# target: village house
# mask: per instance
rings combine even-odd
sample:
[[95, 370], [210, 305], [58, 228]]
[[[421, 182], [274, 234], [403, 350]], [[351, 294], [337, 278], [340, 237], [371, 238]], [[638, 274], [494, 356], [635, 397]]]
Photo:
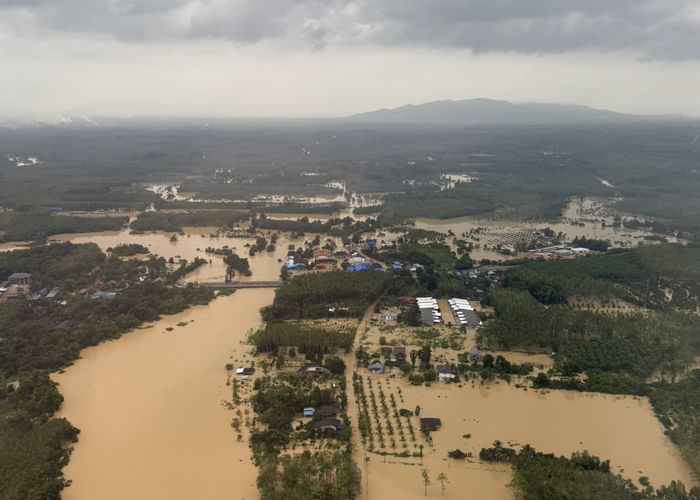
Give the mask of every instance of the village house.
[[398, 315], [396, 312], [392, 311], [386, 311], [384, 315], [385, 321], [391, 322], [396, 321], [397, 321]]
[[440, 429], [442, 424], [440, 418], [432, 418], [429, 417], [425, 418], [420, 418], [420, 426], [421, 430], [425, 433], [436, 431]]
[[325, 249], [318, 249], [313, 251], [313, 258], [314, 262], [334, 262], [336, 259], [332, 251]]
[[316, 376], [320, 376], [325, 372], [325, 368], [324, 368], [318, 364], [314, 363], [310, 363], [298, 369], [298, 373]]
[[238, 368], [235, 373], [243, 379], [247, 379], [251, 377], [255, 372], [255, 368], [251, 367], [247, 367], [243, 368]]
[[447, 365], [441, 365], [436, 368], [438, 375], [438, 380], [445, 382], [452, 382], [456, 380], [457, 375], [456, 371], [453, 366]]
[[384, 373], [385, 368], [383, 364], [378, 362], [377, 362], [370, 364], [368, 367], [369, 371], [375, 374], [380, 374]]
[[322, 417], [337, 417], [340, 413], [340, 408], [336, 405], [323, 405], [316, 409], [315, 415]]
[[406, 348], [403, 346], [396, 346], [393, 347], [390, 359], [393, 363], [400, 363], [406, 360]]
[[339, 419], [335, 418], [327, 418], [325, 419], [319, 420], [312, 423], [311, 426], [312, 430], [319, 432], [330, 433], [339, 432], [345, 430], [345, 425], [343, 421]]
[[8, 279], [9, 284], [14, 285], [29, 286], [31, 283], [31, 274], [23, 272], [17, 272], [10, 275]]

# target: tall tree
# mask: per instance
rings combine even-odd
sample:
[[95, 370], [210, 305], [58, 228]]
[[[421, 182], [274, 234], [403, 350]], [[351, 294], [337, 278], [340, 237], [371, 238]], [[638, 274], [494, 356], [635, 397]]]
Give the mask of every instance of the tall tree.
[[441, 483], [441, 487], [442, 495], [444, 496], [446, 489], [446, 485], [449, 484], [449, 481], [446, 474], [442, 472], [437, 476], [436, 480]]
[[421, 480], [424, 485], [424, 496], [427, 496], [427, 487], [431, 484], [432, 484], [430, 479], [429, 472], [427, 469], [421, 469]]

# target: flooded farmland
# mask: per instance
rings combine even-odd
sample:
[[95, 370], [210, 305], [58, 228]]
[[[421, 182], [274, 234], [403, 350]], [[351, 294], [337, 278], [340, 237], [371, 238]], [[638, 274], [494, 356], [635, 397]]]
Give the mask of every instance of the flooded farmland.
[[511, 499], [513, 495], [507, 486], [511, 477], [510, 468], [499, 464], [480, 463], [478, 459], [447, 460], [448, 450], [460, 449], [477, 457], [480, 449], [500, 440], [507, 446], [530, 444], [539, 451], [564, 455], [584, 450], [611, 460], [613, 470], [636, 482], [640, 476], [647, 476], [656, 487], [677, 479], [693, 485], [691, 473], [678, 451], [663, 433], [662, 425], [656, 419], [647, 400], [643, 398], [563, 391], [544, 392], [518, 389], [503, 382], [484, 386], [466, 381], [463, 387], [438, 383], [429, 388], [415, 386], [384, 376], [371, 376], [374, 387], [403, 400], [399, 406], [412, 410], [420, 404], [420, 417], [440, 417], [443, 428], [432, 433], [433, 446], [419, 437], [418, 442], [424, 445], [424, 458], [398, 458], [368, 453], [369, 461], [367, 465], [369, 498], [399, 497], [422, 499], [424, 492], [420, 477], [422, 467], [428, 469], [433, 480], [428, 497], [441, 497], [440, 486], [434, 478], [443, 471], [451, 481], [444, 498], [463, 498], [466, 490], [475, 498]]
[[[274, 290], [245, 290], [169, 317], [110, 342], [84, 350], [81, 359], [63, 373], [54, 375], [66, 400], [60, 412], [82, 431], [65, 473], [72, 483], [62, 496], [67, 500], [118, 499], [259, 498], [255, 483], [256, 473], [246, 441], [238, 442], [231, 425], [232, 414], [221, 406], [231, 396], [223, 365], [246, 355], [250, 348], [242, 343], [248, 331], [261, 323], [258, 310], [272, 301]], [[634, 481], [647, 475], [656, 487], [678, 478], [693, 485], [690, 471], [666, 436], [646, 399], [585, 393], [525, 391], [501, 382], [484, 386], [465, 381], [463, 387], [435, 384], [431, 387], [415, 387], [390, 376], [373, 377], [373, 383], [400, 397], [401, 406], [412, 410], [420, 404], [422, 416], [441, 418], [442, 429], [434, 433], [432, 446], [421, 437], [408, 447], [415, 452], [419, 443], [424, 445], [424, 458], [398, 458], [359, 451], [355, 454], [363, 474], [363, 496], [370, 498], [394, 497], [423, 498], [420, 469], [429, 469], [434, 483], [428, 490], [428, 497], [442, 496], [436, 476], [443, 471], [450, 480], [444, 498], [463, 498], [466, 490], [476, 498], [511, 499], [509, 466], [479, 463], [479, 459], [447, 460], [447, 451], [458, 448], [474, 455], [497, 439], [508, 445], [530, 444], [540, 451], [566, 455], [583, 449], [612, 461], [615, 471]], [[192, 259], [197, 256], [213, 260], [187, 277], [187, 281], [223, 281], [225, 269], [220, 258], [203, 253], [206, 246], [235, 248], [243, 256], [250, 238], [210, 237], [214, 228], [197, 228], [171, 242], [169, 233], [130, 234], [126, 231], [57, 237], [77, 243], [94, 242], [104, 250], [122, 243], [141, 243], [159, 256]], [[250, 259], [253, 280], [276, 280], [290, 240], [281, 236], [275, 252], [258, 254]], [[537, 360], [545, 365], [546, 355]], [[299, 247], [304, 239], [293, 241]]]
[[[287, 255], [287, 246], [291, 241], [283, 237], [279, 239], [274, 252], [263, 252], [249, 258], [246, 245], [254, 243], [255, 239], [248, 237], [237, 237], [215, 236], [218, 228], [210, 227], [199, 228], [185, 228], [186, 235], [177, 235], [177, 240], [171, 241], [172, 233], [159, 232], [138, 234], [132, 233], [127, 229], [120, 231], [65, 235], [58, 235], [50, 238], [51, 241], [70, 241], [74, 243], [96, 243], [103, 251], [121, 244], [138, 243], [148, 248], [152, 254], [166, 258], [183, 259], [190, 261], [197, 257], [212, 261], [198, 268], [187, 276], [184, 281], [189, 282], [224, 282], [226, 268], [221, 257], [205, 253], [206, 247], [219, 248], [229, 247], [240, 255], [249, 259], [252, 276], [249, 278], [237, 277], [241, 280], [274, 281], [279, 279], [280, 268]], [[303, 239], [293, 241], [297, 245], [301, 245]]]
[[506, 260], [523, 256], [523, 253], [507, 255], [497, 251], [498, 246], [513, 249], [517, 243], [527, 243], [536, 233], [548, 228], [557, 233], [563, 233], [565, 241], [578, 237], [608, 240], [616, 247], [633, 247], [650, 238], [665, 238], [671, 242], [678, 242], [673, 236], [655, 234], [645, 229], [615, 226], [614, 212], [611, 208], [612, 199], [575, 198], [570, 201], [558, 221], [535, 220], [531, 221], [507, 220], [496, 218], [464, 217], [445, 219], [418, 218], [415, 222], [415, 228], [445, 233], [449, 231], [475, 245], [474, 249], [470, 251], [471, 258], [477, 259]]

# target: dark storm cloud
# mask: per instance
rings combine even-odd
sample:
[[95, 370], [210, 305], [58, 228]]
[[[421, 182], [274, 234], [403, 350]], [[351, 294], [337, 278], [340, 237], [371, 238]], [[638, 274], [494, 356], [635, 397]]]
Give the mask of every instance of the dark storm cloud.
[[580, 51], [614, 52], [623, 50], [636, 52], [640, 57], [664, 59], [700, 59], [700, 0], [583, 0], [574, 2], [561, 0], [201, 0], [0, 0], [0, 18], [17, 14], [17, 23], [58, 31], [102, 34], [129, 41], [213, 38], [245, 43], [273, 40], [305, 44], [317, 49], [329, 44], [352, 44], [472, 49], [476, 52], [502, 51], [524, 53], [556, 53]]

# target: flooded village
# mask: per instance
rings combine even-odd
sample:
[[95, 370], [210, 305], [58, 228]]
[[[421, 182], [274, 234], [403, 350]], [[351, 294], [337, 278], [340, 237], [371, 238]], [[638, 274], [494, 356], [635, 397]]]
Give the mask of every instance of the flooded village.
[[[273, 320], [264, 309], [274, 308], [275, 291], [291, 280], [322, 274], [342, 282], [352, 275], [400, 275], [408, 281], [418, 281], [428, 265], [395, 253], [411, 228], [394, 233], [381, 228], [363, 232], [350, 241], [337, 235], [265, 230], [242, 221], [239, 235], [217, 227], [186, 227], [179, 233], [121, 231], [52, 236], [49, 242], [95, 243], [106, 253], [121, 245], [139, 245], [150, 254], [172, 261], [203, 261], [180, 279], [181, 286], [194, 284], [232, 291], [204, 304], [147, 324], [117, 339], [83, 350], [77, 362], [52, 376], [65, 399], [57, 416], [67, 418], [82, 431], [64, 473], [71, 483], [62, 496], [67, 499], [144, 497], [157, 498], [259, 498], [258, 467], [267, 459], [254, 440], [273, 423], [261, 411], [260, 393], [301, 385], [303, 394], [320, 393], [288, 409], [291, 438], [274, 445], [282, 456], [350, 451], [359, 472], [355, 493], [367, 498], [388, 496], [462, 498], [466, 490], [478, 498], [513, 498], [509, 464], [480, 460], [480, 451], [496, 442], [517, 449], [527, 444], [542, 452], [565, 456], [582, 450], [610, 461], [614, 471], [641, 487], [639, 477], [659, 486], [678, 479], [691, 486], [696, 480], [645, 397], [536, 388], [530, 381], [552, 369], [555, 357], [543, 350], [500, 350], [483, 346], [477, 333], [493, 314], [493, 307], [482, 305], [483, 283], [498, 284], [504, 268], [486, 265], [451, 273], [472, 285], [468, 298], [441, 293], [431, 296], [381, 293], [357, 313], [352, 299], [314, 298], [323, 311], [308, 314], [305, 303]], [[455, 249], [465, 238], [490, 243], [471, 247], [471, 258], [492, 261], [513, 258], [549, 260], [584, 258], [600, 252], [563, 245], [504, 255], [505, 244], [542, 230], [531, 225], [526, 236], [517, 224], [504, 231], [504, 223], [469, 220], [431, 222], [420, 219], [414, 227]], [[578, 223], [549, 224], [553, 231], [566, 229], [567, 238], [611, 236], [630, 243], [646, 234], [608, 229], [604, 221], [596, 221], [593, 232], [577, 232]], [[270, 349], [256, 339], [267, 334], [264, 318], [299, 329], [301, 341], [276, 338]], [[229, 280], [225, 261], [217, 250], [247, 255], [251, 274]], [[1, 300], [10, 300], [31, 277], [16, 272], [3, 286]], [[350, 340], [314, 350], [314, 332], [339, 332]], [[95, 300], [111, 300], [120, 292], [103, 285], [85, 290]], [[252, 255], [249, 250], [260, 236], [276, 244]], [[40, 296], [27, 296], [26, 300], [58, 300], [59, 286]]]

